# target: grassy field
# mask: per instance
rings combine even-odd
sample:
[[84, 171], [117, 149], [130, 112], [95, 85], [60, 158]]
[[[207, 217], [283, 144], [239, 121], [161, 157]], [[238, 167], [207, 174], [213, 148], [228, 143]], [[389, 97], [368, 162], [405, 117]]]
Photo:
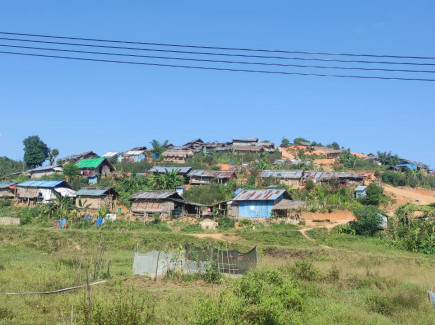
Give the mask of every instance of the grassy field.
[[[86, 283], [86, 267], [92, 279], [106, 279], [107, 283], [91, 287], [92, 324], [332, 324], [433, 324], [435, 313], [426, 296], [426, 290], [434, 284], [435, 257], [402, 251], [388, 246], [380, 239], [328, 233], [318, 229], [308, 233], [316, 242], [304, 238], [296, 226], [276, 225], [230, 229], [219, 235], [210, 233], [214, 238], [199, 238], [197, 234], [185, 233], [186, 225], [181, 223], [153, 225], [120, 223], [106, 226], [102, 229], [70, 229], [62, 230], [33, 226], [0, 226], [0, 292], [48, 291]], [[212, 281], [204, 276], [173, 274], [157, 281], [131, 274], [135, 248], [142, 252], [154, 249], [172, 250], [181, 248], [186, 243], [202, 246], [212, 245], [245, 251], [258, 245], [259, 265], [257, 270], [241, 277], [225, 277]], [[0, 296], [0, 324], [88, 324], [89, 308], [86, 288], [66, 293], [51, 295]]]

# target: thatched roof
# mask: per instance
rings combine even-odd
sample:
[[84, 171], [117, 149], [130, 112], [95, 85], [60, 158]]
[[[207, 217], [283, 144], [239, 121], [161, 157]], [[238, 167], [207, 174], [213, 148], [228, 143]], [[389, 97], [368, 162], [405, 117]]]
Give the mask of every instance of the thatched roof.
[[284, 199], [278, 203], [273, 206], [273, 210], [294, 210], [301, 209], [305, 207], [306, 203], [305, 201], [296, 201]]
[[162, 156], [166, 158], [167, 157], [177, 157], [186, 158], [193, 157], [193, 152], [189, 150], [168, 150], [164, 152], [163, 152]]

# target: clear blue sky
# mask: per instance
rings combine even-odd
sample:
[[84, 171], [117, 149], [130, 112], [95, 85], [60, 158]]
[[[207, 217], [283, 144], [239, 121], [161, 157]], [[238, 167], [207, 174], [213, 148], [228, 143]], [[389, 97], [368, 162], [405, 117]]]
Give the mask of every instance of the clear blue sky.
[[[300, 136], [326, 144], [333, 141], [359, 152], [391, 151], [407, 158], [435, 165], [434, 127], [435, 83], [322, 78], [239, 73], [183, 70], [9, 56], [0, 54], [0, 155], [22, 159], [22, 140], [29, 135], [39, 135], [50, 147], [59, 148], [61, 156], [92, 150], [100, 154], [110, 151], [123, 151], [135, 146], [146, 145], [153, 139], [168, 139], [175, 144], [181, 144], [193, 138], [224, 141], [236, 137], [258, 137], [279, 143], [282, 137], [294, 138]], [[154, 42], [315, 51], [372, 53], [435, 56], [434, 1], [261, 1], [16, 1], [2, 2], [0, 21], [0, 31], [63, 35]]]

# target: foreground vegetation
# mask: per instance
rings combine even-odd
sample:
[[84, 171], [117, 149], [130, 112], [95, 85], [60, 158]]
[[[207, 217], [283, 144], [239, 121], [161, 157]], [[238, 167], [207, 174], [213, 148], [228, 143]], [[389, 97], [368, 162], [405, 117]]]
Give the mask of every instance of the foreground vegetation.
[[[425, 295], [427, 288], [433, 285], [432, 271], [435, 266], [435, 256], [403, 251], [392, 245], [386, 245], [382, 237], [369, 237], [317, 230], [310, 233], [317, 243], [303, 237], [296, 226], [280, 224], [262, 225], [246, 223], [240, 228], [229, 227], [221, 232], [221, 240], [199, 238], [184, 231], [188, 224], [175, 221], [161, 223], [108, 223], [99, 228], [61, 230], [33, 225], [0, 227], [0, 292], [47, 291], [85, 283], [87, 269], [91, 280], [106, 279], [107, 283], [92, 287], [90, 310], [86, 288], [55, 295], [0, 296], [0, 324], [33, 324], [37, 323], [82, 324], [321, 324], [329, 323], [344, 324], [376, 323], [381, 324], [432, 324], [435, 314]], [[259, 252], [259, 268], [239, 278], [229, 278], [225, 276], [172, 274], [156, 281], [132, 274], [134, 249], [144, 252], [154, 249], [176, 250], [188, 243], [199, 246], [213, 245], [246, 251], [257, 244]]]

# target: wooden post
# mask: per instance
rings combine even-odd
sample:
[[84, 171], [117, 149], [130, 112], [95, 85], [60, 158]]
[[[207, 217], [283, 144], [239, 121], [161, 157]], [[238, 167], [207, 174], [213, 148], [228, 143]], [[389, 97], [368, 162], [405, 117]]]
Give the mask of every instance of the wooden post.
[[91, 294], [91, 289], [89, 281], [89, 272], [87, 267], [86, 270], [86, 283], [87, 287], [88, 301], [88, 321], [90, 325], [92, 322], [92, 311]]

